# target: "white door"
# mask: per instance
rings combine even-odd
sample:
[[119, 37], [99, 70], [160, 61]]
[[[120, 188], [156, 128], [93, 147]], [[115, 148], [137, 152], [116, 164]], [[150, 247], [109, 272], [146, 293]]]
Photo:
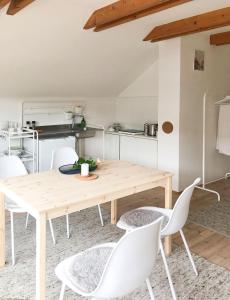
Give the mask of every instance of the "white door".
[[136, 163], [145, 166], [155, 168], [157, 168], [157, 141], [152, 139], [124, 136], [120, 136], [120, 160], [124, 160]]

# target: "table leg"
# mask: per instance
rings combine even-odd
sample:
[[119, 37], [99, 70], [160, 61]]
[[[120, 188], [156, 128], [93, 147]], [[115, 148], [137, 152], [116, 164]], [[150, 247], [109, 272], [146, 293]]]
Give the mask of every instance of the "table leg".
[[4, 194], [0, 192], [0, 267], [3, 267], [5, 264], [5, 211], [4, 198], [5, 198]]
[[[172, 177], [168, 177], [166, 180], [165, 189], [165, 208], [172, 208]], [[171, 253], [172, 245], [172, 240], [171, 236], [167, 236], [166, 238], [165, 236], [165, 253], [168, 257]]]
[[111, 224], [116, 224], [117, 222], [117, 200], [113, 200], [112, 202], [111, 200]]
[[40, 214], [40, 215], [36, 220], [36, 300], [45, 300], [46, 280], [46, 215], [44, 214]]

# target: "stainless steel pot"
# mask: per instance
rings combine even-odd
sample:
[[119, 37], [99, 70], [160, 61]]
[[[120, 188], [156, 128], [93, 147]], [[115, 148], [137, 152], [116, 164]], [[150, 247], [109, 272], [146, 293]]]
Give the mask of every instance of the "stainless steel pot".
[[146, 135], [147, 137], [149, 128], [149, 123], [145, 123], [144, 126], [144, 135]]
[[149, 124], [148, 127], [148, 135], [151, 136], [157, 136], [158, 126], [158, 124]]

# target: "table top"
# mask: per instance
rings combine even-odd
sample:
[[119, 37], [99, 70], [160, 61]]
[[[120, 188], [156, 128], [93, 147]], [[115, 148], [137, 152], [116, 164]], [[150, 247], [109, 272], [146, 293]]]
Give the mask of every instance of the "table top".
[[95, 205], [111, 201], [152, 188], [162, 182], [167, 178], [172, 176], [172, 174], [164, 171], [156, 170], [125, 161], [114, 161], [105, 161], [100, 164], [95, 172], [98, 176], [97, 180], [88, 181], [81, 181], [77, 179], [75, 175], [64, 175], [57, 171], [50, 171], [9, 178], [4, 180], [0, 180], [0, 191], [13, 200], [24, 209], [36, 218], [40, 213], [46, 213], [47, 217], [56, 217]]

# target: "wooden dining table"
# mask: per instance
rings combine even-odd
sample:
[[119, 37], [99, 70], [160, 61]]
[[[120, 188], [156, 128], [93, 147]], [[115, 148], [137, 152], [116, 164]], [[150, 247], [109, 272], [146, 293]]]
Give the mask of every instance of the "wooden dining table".
[[[100, 163], [97, 169], [94, 173], [98, 175], [97, 180], [87, 181], [82, 181], [75, 175], [64, 175], [57, 171], [50, 171], [9, 178], [0, 181], [0, 267], [4, 267], [5, 263], [5, 215], [4, 198], [6, 196], [14, 201], [36, 219], [36, 300], [44, 300], [46, 293], [46, 220], [55, 218], [100, 204], [111, 202], [111, 223], [116, 225], [117, 219], [117, 199], [160, 186], [165, 188], [165, 208], [171, 208], [172, 204], [172, 175], [170, 172], [162, 171], [142, 166], [132, 163], [124, 161], [105, 161]], [[170, 255], [171, 249], [171, 240], [168, 236], [165, 241], [165, 246], [166, 254]]]

